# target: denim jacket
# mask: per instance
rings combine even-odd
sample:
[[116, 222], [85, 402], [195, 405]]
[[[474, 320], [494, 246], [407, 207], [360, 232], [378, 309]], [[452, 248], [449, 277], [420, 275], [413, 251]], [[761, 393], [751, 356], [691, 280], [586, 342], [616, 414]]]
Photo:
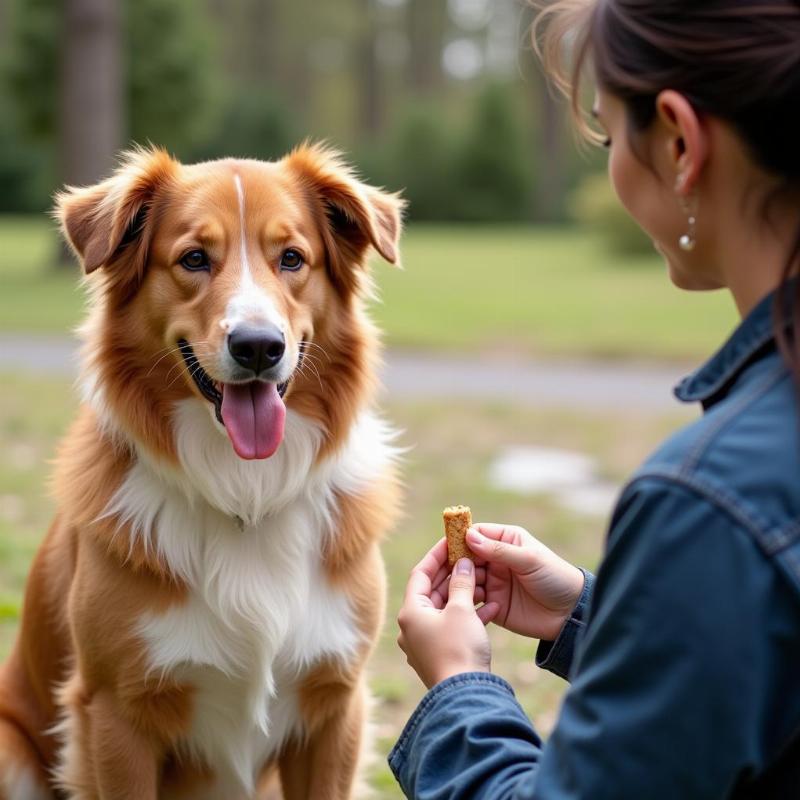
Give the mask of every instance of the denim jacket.
[[604, 557], [596, 581], [587, 574], [583, 596], [555, 642], [540, 642], [537, 663], [571, 680], [554, 731], [545, 746], [503, 679], [487, 673], [467, 673], [444, 680], [423, 698], [389, 757], [390, 765], [406, 796], [423, 800], [577, 799], [658, 800], [665, 798], [800, 798], [800, 409], [792, 378], [775, 346], [770, 295], [751, 312], [717, 354], [675, 389], [681, 401], [702, 403], [703, 416], [674, 435], [649, 458], [623, 490], [611, 520]]

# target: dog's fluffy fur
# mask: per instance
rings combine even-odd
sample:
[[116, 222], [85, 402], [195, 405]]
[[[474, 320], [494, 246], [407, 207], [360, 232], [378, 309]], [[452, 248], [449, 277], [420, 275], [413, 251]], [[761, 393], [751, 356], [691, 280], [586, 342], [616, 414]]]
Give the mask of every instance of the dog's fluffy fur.
[[[232, 159], [185, 166], [156, 148], [129, 153], [113, 177], [93, 187], [69, 189], [58, 197], [57, 214], [66, 236], [83, 263], [93, 302], [83, 333], [82, 407], [59, 451], [55, 480], [58, 514], [30, 570], [19, 638], [0, 674], [0, 796], [1, 800], [207, 798], [217, 800], [249, 798], [278, 772], [285, 798], [350, 798], [362, 740], [365, 700], [364, 667], [383, 618], [384, 575], [376, 540], [392, 521], [397, 503], [390, 430], [371, 412], [377, 336], [362, 307], [370, 286], [365, 261], [370, 247], [396, 263], [402, 200], [358, 182], [334, 152], [304, 145], [277, 163]], [[224, 383], [226, 341], [233, 319], [280, 324], [286, 337], [286, 430], [276, 454], [256, 460], [240, 459], [177, 346], [186, 340], [210, 379]], [[185, 251], [201, 248], [209, 254], [210, 269], [193, 271], [180, 263]], [[279, 268], [286, 247], [301, 251], [305, 263], [298, 272]]]

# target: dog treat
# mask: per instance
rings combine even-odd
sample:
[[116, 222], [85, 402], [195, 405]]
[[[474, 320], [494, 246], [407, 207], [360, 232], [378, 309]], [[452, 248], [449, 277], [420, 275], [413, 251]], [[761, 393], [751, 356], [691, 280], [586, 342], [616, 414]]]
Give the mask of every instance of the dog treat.
[[472, 523], [471, 509], [467, 506], [459, 505], [445, 508], [443, 512], [444, 525], [448, 548], [448, 560], [451, 567], [462, 557], [466, 557], [475, 560], [466, 543], [466, 533]]

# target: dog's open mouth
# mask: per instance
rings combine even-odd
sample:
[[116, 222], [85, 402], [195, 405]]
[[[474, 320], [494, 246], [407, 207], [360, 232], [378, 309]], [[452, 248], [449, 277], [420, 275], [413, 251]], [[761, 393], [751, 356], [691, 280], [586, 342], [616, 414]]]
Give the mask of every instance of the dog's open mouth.
[[279, 384], [256, 380], [240, 383], [220, 383], [213, 380], [200, 364], [190, 344], [184, 338], [177, 342], [187, 369], [202, 395], [214, 405], [216, 418], [223, 425], [237, 455], [244, 459], [263, 459], [272, 456], [277, 450], [283, 438], [286, 410], [283, 400], [289, 381]]

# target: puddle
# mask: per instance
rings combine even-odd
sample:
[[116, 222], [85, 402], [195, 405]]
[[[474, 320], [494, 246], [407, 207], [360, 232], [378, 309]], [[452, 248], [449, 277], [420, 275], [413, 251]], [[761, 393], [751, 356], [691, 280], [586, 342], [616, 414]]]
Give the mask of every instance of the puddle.
[[565, 508], [576, 513], [594, 516], [605, 516], [610, 515], [620, 487], [601, 480], [597, 475], [595, 460], [581, 453], [551, 448], [514, 446], [504, 450], [489, 467], [489, 482], [494, 488], [524, 494], [547, 494], [552, 496]]

